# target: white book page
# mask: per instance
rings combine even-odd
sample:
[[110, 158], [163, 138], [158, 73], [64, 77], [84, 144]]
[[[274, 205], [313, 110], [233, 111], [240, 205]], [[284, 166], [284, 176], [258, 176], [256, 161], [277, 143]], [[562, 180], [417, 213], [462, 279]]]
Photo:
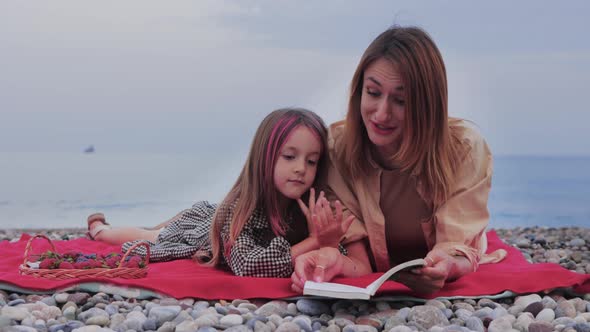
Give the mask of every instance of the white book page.
[[386, 281], [393, 275], [398, 272], [407, 268], [418, 268], [422, 266], [426, 265], [425, 259], [416, 259], [402, 263], [394, 267], [385, 273], [380, 277], [368, 286], [367, 285], [367, 289], [372, 297], [382, 284]]
[[342, 284], [337, 283], [323, 282], [320, 283], [312, 281], [306, 281], [304, 287], [303, 295], [311, 295], [326, 296], [338, 298], [345, 298], [368, 299], [370, 296], [368, 290], [364, 288]]

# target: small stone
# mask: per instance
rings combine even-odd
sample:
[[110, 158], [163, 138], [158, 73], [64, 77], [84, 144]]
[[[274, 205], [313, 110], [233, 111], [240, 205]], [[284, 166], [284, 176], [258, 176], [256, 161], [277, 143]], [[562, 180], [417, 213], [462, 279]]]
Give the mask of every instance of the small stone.
[[158, 328], [157, 332], [175, 332], [175, 325], [171, 322], [167, 321]]
[[152, 318], [149, 318], [144, 321], [142, 328], [146, 331], [152, 330], [156, 330], [157, 328], [157, 322], [156, 320]]
[[555, 309], [557, 306], [557, 302], [552, 298], [548, 296], [544, 296], [541, 302], [542, 302], [544, 308]]
[[444, 304], [440, 301], [436, 300], [432, 299], [434, 300], [429, 300], [423, 305], [428, 305], [433, 306], [437, 308], [442, 310], [446, 308], [445, 304]]
[[288, 303], [284, 301], [274, 300], [276, 301], [271, 301], [265, 304], [258, 308], [255, 312], [255, 314], [265, 316], [269, 316], [273, 314], [276, 314], [282, 317], [284, 317], [288, 315], [288, 313], [287, 309]]
[[454, 315], [458, 318], [465, 322], [466, 322], [468, 318], [472, 316], [473, 312], [471, 312], [465, 309], [459, 309], [455, 311]]
[[400, 326], [395, 326], [395, 327], [389, 330], [389, 332], [412, 332], [412, 329], [408, 327], [403, 325], [398, 325]]
[[491, 321], [488, 327], [488, 332], [501, 332], [510, 331], [512, 328], [512, 323], [516, 320], [514, 316], [509, 315], [505, 315], [495, 319]]
[[208, 326], [212, 326], [217, 324], [218, 322], [218, 320], [216, 316], [209, 315], [205, 315], [200, 317], [199, 317], [193, 321], [197, 324], [197, 325], [203, 327]]
[[585, 245], [586, 243], [584, 239], [578, 238], [573, 238], [569, 243], [570, 246], [575, 247], [581, 247]]
[[77, 293], [71, 294], [67, 297], [67, 301], [71, 301], [78, 305], [82, 305], [85, 304], [90, 297], [91, 296], [87, 293], [79, 292]]
[[164, 322], [172, 321], [180, 312], [181, 310], [180, 306], [158, 306], [160, 307], [155, 307], [151, 309], [148, 315], [149, 318], [153, 318], [157, 321], [159, 325], [164, 324]]
[[534, 316], [529, 312], [524, 312], [520, 315], [519, 315], [515, 323], [514, 322], [514, 327], [520, 330], [521, 331], [528, 331], [528, 327], [533, 321], [534, 323]]
[[360, 316], [362, 317], [358, 317], [355, 321], [355, 324], [360, 325], [365, 325], [372, 326], [380, 330], [383, 326], [383, 322], [379, 319], [374, 318], [369, 316]]
[[61, 304], [62, 303], [66, 303], [68, 300], [69, 294], [67, 293], [59, 293], [54, 296], [56, 302]]
[[354, 325], [354, 322], [350, 320], [343, 318], [335, 318], [329, 322], [329, 324], [333, 324], [337, 326], [342, 329], [343, 328], [348, 325]]
[[404, 326], [404, 325], [406, 322], [406, 320], [402, 318], [397, 316], [394, 316], [386, 320], [383, 331], [388, 331], [393, 328], [397, 326]]
[[247, 326], [243, 325], [236, 325], [238, 326], [233, 326], [228, 328], [223, 331], [227, 332], [251, 332], [251, 331]]
[[465, 326], [471, 330], [474, 331], [480, 332], [484, 332], [485, 330], [483, 323], [480, 319], [474, 316], [470, 316], [465, 322]]
[[242, 308], [253, 312], [259, 308], [255, 305], [255, 304], [247, 302], [245, 303], [241, 303], [237, 306], [239, 309], [243, 309]]
[[196, 331], [199, 329], [199, 325], [197, 324], [193, 321], [184, 321], [175, 326], [175, 332], [191, 332]]
[[408, 307], [404, 307], [397, 312], [396, 316], [400, 318], [404, 321], [407, 321], [407, 318], [410, 312], [410, 308]]
[[17, 306], [17, 305], [26, 303], [27, 302], [23, 299], [19, 299], [21, 298], [17, 299], [11, 301], [6, 304], [9, 306]]
[[[203, 332], [217, 332], [218, 330], [212, 327], [200, 327], [197, 329], [190, 330], [192, 331]], [[177, 329], [175, 332], [178, 331]]]
[[312, 332], [312, 329], [311, 320], [309, 317], [305, 316], [297, 316], [291, 321], [294, 323], [298, 325], [301, 329], [302, 330], [306, 332]]
[[530, 304], [534, 302], [537, 302], [542, 301], [541, 297], [537, 294], [529, 294], [531, 295], [521, 296], [517, 296], [515, 300], [514, 305], [519, 305], [525, 308]]
[[88, 325], [92, 325], [107, 326], [110, 322], [109, 317], [107, 316], [100, 315], [98, 316], [94, 316], [89, 318], [84, 322]]
[[381, 312], [382, 311], [386, 311], [391, 309], [391, 307], [388, 302], [382, 301], [377, 301], [375, 305], [377, 310]]
[[542, 310], [537, 314], [536, 318], [538, 321], [551, 322], [555, 319], [555, 312], [551, 309], [546, 308]]
[[454, 312], [455, 311], [459, 309], [463, 309], [468, 311], [472, 313], [476, 310], [474, 308], [471, 304], [463, 302], [459, 302], [454, 304], [453, 304], [451, 308]]
[[222, 326], [229, 327], [243, 324], [243, 319], [241, 315], [233, 314], [229, 314], [229, 315], [221, 317], [220, 321], [219, 322]]
[[342, 329], [342, 332], [378, 332], [378, 331], [375, 327], [366, 325], [348, 325]]
[[557, 306], [555, 310], [555, 315], [557, 318], [562, 317], [568, 317], [572, 318], [576, 316], [576, 310], [574, 306], [571, 302], [567, 301], [562, 301], [557, 303]]
[[63, 316], [67, 318], [69, 320], [75, 320], [76, 318], [76, 308], [71, 306], [69, 307], [68, 307], [64, 310], [63, 311]]
[[552, 332], [553, 330], [553, 326], [551, 323], [543, 321], [538, 321], [536, 322], [532, 322], [528, 327], [528, 332]]
[[477, 310], [473, 313], [474, 316], [480, 318], [482, 321], [486, 318], [490, 318], [490, 321], [493, 311], [493, 309], [488, 307], [482, 307], [481, 309]]
[[29, 311], [27, 309], [20, 307], [3, 306], [0, 312], [2, 316], [11, 319], [18, 321], [21, 321], [30, 315]]
[[300, 326], [292, 322], [284, 322], [279, 325], [275, 331], [276, 332], [300, 332]]
[[576, 332], [590, 332], [590, 324], [586, 323], [577, 323], [573, 326]]
[[537, 301], [530, 304], [522, 311], [527, 312], [528, 312], [535, 316], [542, 310], [544, 309], [543, 304], [541, 301]]
[[516, 242], [516, 246], [518, 246], [520, 248], [529, 248], [531, 247], [531, 243], [529, 239], [523, 238], [519, 238]]
[[308, 315], [315, 316], [330, 312], [330, 308], [323, 302], [318, 300], [304, 299], [299, 299], [296, 304], [297, 308], [300, 312]]
[[448, 325], [449, 323], [448, 319], [444, 315], [441, 310], [436, 307], [432, 306], [422, 305], [418, 305], [410, 309], [410, 313], [408, 317], [408, 322], [415, 322], [424, 328], [428, 329], [435, 325], [442, 326]]

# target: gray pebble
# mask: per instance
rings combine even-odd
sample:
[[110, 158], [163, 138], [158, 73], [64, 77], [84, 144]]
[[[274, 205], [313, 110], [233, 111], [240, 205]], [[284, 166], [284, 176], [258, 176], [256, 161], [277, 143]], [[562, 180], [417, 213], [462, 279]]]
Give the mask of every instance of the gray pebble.
[[243, 325], [236, 325], [238, 326], [233, 326], [224, 330], [227, 332], [251, 332], [251, 331], [247, 326]]
[[200, 327], [197, 331], [198, 332], [217, 332], [217, 328], [216, 330], [215, 328], [208, 326], [204, 327]]
[[530, 332], [552, 332], [553, 330], [553, 326], [552, 324], [547, 322], [542, 321], [540, 322], [534, 322], [529, 325], [528, 330]]
[[557, 303], [557, 307], [555, 309], [555, 315], [557, 318], [562, 317], [570, 317], [572, 318], [576, 316], [576, 310], [573, 304], [569, 301], [562, 301]]
[[408, 307], [404, 307], [397, 312], [396, 316], [400, 318], [404, 321], [407, 321], [407, 318], [410, 312], [410, 308]]
[[296, 304], [297, 309], [302, 313], [313, 316], [317, 316], [326, 313], [330, 313], [330, 309], [327, 304], [323, 302], [318, 300], [306, 299], [299, 299]]
[[279, 325], [275, 331], [276, 332], [300, 332], [300, 326], [292, 322], [284, 322]]
[[171, 321], [179, 314], [181, 310], [180, 306], [161, 306], [159, 307], [155, 307], [150, 310], [148, 317], [155, 319], [158, 323], [158, 325], [162, 325], [165, 322]]
[[27, 302], [23, 299], [19, 299], [21, 298], [17, 299], [11, 301], [6, 304], [9, 306], [15, 306], [17, 305], [26, 303]]
[[390, 330], [388, 331], [391, 332], [411, 332], [412, 330], [411, 328], [403, 325], [398, 325], [400, 326], [396, 326]]
[[219, 320], [219, 323], [223, 326], [228, 327], [235, 326], [243, 324], [243, 320], [242, 316], [235, 314], [230, 314], [223, 317]]
[[590, 332], [590, 324], [586, 323], [576, 323], [574, 327], [574, 328], [576, 331], [577, 332]]
[[306, 332], [311, 332], [312, 330], [311, 320], [309, 317], [305, 316], [296, 316], [292, 321], [292, 322], [298, 325], [301, 329], [302, 330]]
[[537, 314], [536, 319], [541, 321], [550, 322], [554, 320], [555, 318], [555, 312], [551, 309], [546, 308], [542, 310]]
[[149, 318], [144, 321], [142, 328], [147, 331], [148, 330], [156, 330], [157, 328], [157, 322], [156, 320], [152, 318]]
[[471, 312], [465, 309], [459, 309], [454, 312], [456, 317], [464, 321], [465, 323], [468, 319], [468, 318], [472, 316], [473, 312]]
[[367, 325], [347, 325], [349, 326], [345, 326], [342, 330], [342, 332], [378, 332], [378, 331], [375, 327]]
[[417, 323], [424, 328], [428, 329], [435, 325], [440, 326], [445, 326], [449, 324], [448, 320], [438, 307], [423, 305], [411, 307], [408, 317], [408, 322], [413, 322]]
[[175, 332], [175, 325], [171, 322], [164, 322], [164, 324], [163, 324], [158, 328], [157, 332]]
[[485, 330], [482, 320], [477, 317], [474, 316], [470, 316], [465, 322], [465, 326], [471, 330], [474, 331], [480, 332], [484, 332]]

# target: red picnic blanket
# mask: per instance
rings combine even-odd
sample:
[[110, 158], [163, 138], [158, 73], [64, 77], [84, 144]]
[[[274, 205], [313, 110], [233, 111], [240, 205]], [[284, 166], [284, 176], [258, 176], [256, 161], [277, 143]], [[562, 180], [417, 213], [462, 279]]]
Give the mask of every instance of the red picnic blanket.
[[[20, 275], [18, 269], [23, 260], [23, 256], [26, 245], [31, 236], [26, 234], [17, 242], [0, 241], [0, 282], [33, 291], [44, 292], [55, 290], [81, 283], [92, 282], [108, 283], [123, 286], [146, 289], [177, 298], [191, 297], [205, 299], [232, 299], [267, 298], [272, 299], [293, 297], [300, 295], [290, 290], [290, 278], [267, 278], [239, 277], [221, 269], [200, 266], [188, 259], [159, 263], [150, 263], [147, 277], [139, 279], [103, 278], [81, 278], [58, 281]], [[556, 264], [529, 264], [518, 250], [502, 242], [494, 231], [489, 231], [488, 236], [489, 252], [502, 248], [508, 251], [507, 257], [501, 263], [481, 265], [477, 271], [448, 284], [439, 292], [426, 296], [412, 293], [407, 287], [389, 280], [378, 291], [377, 296], [397, 296], [404, 295], [423, 298], [495, 295], [507, 291], [518, 293], [529, 293], [563, 287], [572, 287], [575, 293], [590, 293], [590, 274], [580, 274], [567, 270]], [[119, 252], [121, 247], [81, 238], [68, 241], [53, 241], [58, 252], [62, 253], [70, 250], [87, 253], [102, 253]], [[379, 272], [357, 278], [339, 278], [334, 281], [352, 285], [365, 287], [378, 277]], [[33, 252], [39, 253], [50, 249], [49, 243], [43, 239], [35, 239], [32, 246]]]

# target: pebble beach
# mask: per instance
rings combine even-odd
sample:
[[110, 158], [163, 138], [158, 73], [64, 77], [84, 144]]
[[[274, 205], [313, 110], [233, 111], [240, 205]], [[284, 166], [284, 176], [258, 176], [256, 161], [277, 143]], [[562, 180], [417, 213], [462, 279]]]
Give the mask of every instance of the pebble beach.
[[[368, 301], [301, 299], [288, 300], [240, 299], [212, 301], [166, 298], [147, 300], [130, 299], [103, 293], [59, 293], [48, 295], [30, 295], [0, 291], [0, 331], [84, 332], [89, 331], [159, 331], [163, 332], [214, 331], [286, 331], [375, 332], [382, 331], [399, 332], [418, 331], [441, 332], [468, 331], [523, 331], [541, 332], [545, 331], [590, 332], [590, 294], [573, 294], [567, 290], [555, 290], [547, 293], [529, 294], [493, 299], [430, 300], [426, 302], [372, 300]], [[590, 273], [590, 228], [571, 227], [561, 228], [529, 227], [529, 228], [495, 229], [499, 236], [507, 243], [518, 248], [530, 263], [555, 263], [578, 273]], [[55, 240], [65, 240], [85, 236], [85, 229], [60, 229], [56, 230], [0, 230], [0, 240], [15, 241], [24, 232], [33, 234], [42, 233]]]

